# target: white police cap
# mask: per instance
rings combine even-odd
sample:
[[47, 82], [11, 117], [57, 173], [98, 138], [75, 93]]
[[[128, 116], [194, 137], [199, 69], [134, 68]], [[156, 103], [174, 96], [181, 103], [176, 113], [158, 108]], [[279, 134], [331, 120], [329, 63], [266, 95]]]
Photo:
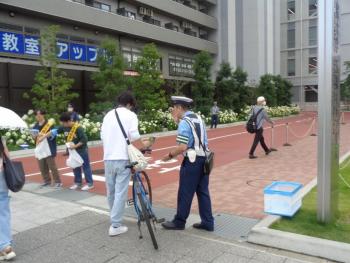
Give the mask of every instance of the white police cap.
[[181, 96], [172, 96], [171, 99], [172, 104], [175, 105], [180, 105], [191, 106], [191, 105], [193, 102], [193, 100], [187, 97]]

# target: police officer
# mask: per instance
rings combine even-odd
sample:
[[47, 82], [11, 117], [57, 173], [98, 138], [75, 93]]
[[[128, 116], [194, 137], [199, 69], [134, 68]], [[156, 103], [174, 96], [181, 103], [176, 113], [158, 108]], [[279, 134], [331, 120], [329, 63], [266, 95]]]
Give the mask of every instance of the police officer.
[[168, 230], [184, 230], [187, 219], [190, 213], [192, 201], [196, 192], [198, 199], [201, 222], [193, 225], [194, 228], [210, 231], [214, 231], [214, 219], [212, 215], [211, 201], [208, 187], [209, 183], [209, 176], [204, 174], [205, 153], [200, 141], [207, 149], [208, 145], [207, 135], [204, 123], [199, 116], [190, 111], [190, 107], [193, 101], [192, 99], [185, 97], [173, 96], [171, 99], [173, 105], [172, 114], [173, 119], [178, 123], [177, 147], [171, 150], [167, 155], [163, 157], [162, 161], [168, 161], [181, 154], [185, 155], [180, 170], [180, 178], [177, 201], [177, 212], [173, 220], [163, 223], [162, 226]]

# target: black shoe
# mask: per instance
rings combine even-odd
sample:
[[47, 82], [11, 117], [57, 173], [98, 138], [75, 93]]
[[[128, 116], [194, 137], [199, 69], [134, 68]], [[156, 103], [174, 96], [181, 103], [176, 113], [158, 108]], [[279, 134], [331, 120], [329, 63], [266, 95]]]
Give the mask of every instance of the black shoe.
[[259, 158], [257, 156], [250, 154], [249, 157], [249, 159], [254, 159]]
[[204, 230], [211, 232], [215, 231], [214, 230], [214, 227], [207, 227], [200, 223], [195, 223], [194, 225], [193, 223], [193, 228], [197, 229]]
[[270, 148], [267, 152], [264, 153], [267, 155], [268, 155], [272, 152]]
[[43, 188], [51, 186], [51, 182], [45, 182], [41, 184], [40, 187], [41, 188]]
[[162, 227], [167, 230], [183, 230], [185, 229], [184, 225], [183, 227], [177, 226], [174, 222], [170, 221], [168, 221], [163, 223], [162, 222]]

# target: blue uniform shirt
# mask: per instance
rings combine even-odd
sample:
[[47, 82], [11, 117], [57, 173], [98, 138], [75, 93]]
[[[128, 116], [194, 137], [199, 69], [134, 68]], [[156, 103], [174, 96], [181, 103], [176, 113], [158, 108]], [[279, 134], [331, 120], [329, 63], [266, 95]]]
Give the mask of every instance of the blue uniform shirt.
[[[189, 147], [187, 148], [194, 148], [194, 136], [192, 130], [190, 126], [185, 120], [181, 120], [178, 126], [178, 130], [177, 140], [176, 140], [178, 144], [185, 144]], [[207, 148], [208, 146], [208, 141], [207, 134], [205, 128], [205, 123], [203, 123], [204, 131], [204, 143]], [[190, 117], [188, 116], [195, 114], [191, 111], [187, 111], [184, 115], [184, 117]]]

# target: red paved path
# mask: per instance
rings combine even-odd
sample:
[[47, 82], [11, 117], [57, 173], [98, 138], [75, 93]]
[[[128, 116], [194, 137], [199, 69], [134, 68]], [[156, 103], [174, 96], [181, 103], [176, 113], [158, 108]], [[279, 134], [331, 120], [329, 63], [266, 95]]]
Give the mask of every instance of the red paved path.
[[[255, 192], [244, 192], [236, 182], [229, 182], [224, 178], [240, 178], [234, 170], [241, 166], [242, 172], [251, 165], [251, 160], [247, 160], [247, 154], [252, 141], [252, 135], [246, 133], [243, 125], [232, 127], [208, 131], [210, 143], [210, 148], [215, 151], [216, 157], [215, 168], [211, 184], [211, 190], [213, 197], [213, 205], [215, 211], [228, 212], [258, 218], [262, 216], [261, 211], [261, 188], [269, 182], [265, 181], [259, 184], [259, 188], [249, 187], [256, 190]], [[175, 136], [159, 137], [155, 144], [150, 163], [152, 164], [148, 172], [151, 178], [155, 196], [155, 202], [166, 206], [175, 207], [178, 177], [178, 170], [175, 168], [181, 163], [179, 161], [169, 164], [153, 164], [164, 155], [168, 153], [170, 148], [175, 144]], [[275, 147], [280, 148], [285, 142], [285, 123], [290, 122], [290, 142], [294, 144], [301, 139], [310, 128], [313, 121], [314, 113], [303, 113], [298, 116], [292, 117], [277, 121], [275, 131]], [[29, 175], [28, 180], [37, 182], [42, 181], [40, 175], [31, 175], [39, 172], [36, 160], [32, 157], [22, 158], [25, 168], [26, 173]], [[103, 169], [102, 154], [102, 147], [94, 147], [89, 150], [93, 170]], [[254, 161], [263, 165], [269, 159], [271, 167], [276, 167], [274, 156], [280, 156], [283, 165], [289, 158], [279, 152], [268, 159], [262, 158]], [[65, 159], [60, 153], [56, 161], [61, 170], [61, 174], [70, 173], [70, 169], [65, 168]], [[105, 189], [104, 182], [95, 181], [96, 188], [92, 191], [101, 194], [105, 194]], [[304, 140], [300, 147], [293, 146], [289, 149], [297, 149], [297, 154], [292, 158], [303, 159], [301, 151], [303, 147]], [[65, 186], [69, 186], [72, 182], [72, 177], [66, 176], [62, 176], [63, 182]], [[266, 129], [265, 136], [270, 145], [271, 133], [271, 129]], [[280, 179], [275, 176], [276, 169], [274, 168], [268, 176], [269, 179]], [[258, 203], [259, 205], [250, 205], [251, 209], [247, 209], [248, 203]], [[237, 160], [242, 160], [249, 163], [242, 165]], [[262, 151], [258, 148], [257, 154], [261, 155]], [[232, 198], [232, 192], [239, 193]], [[346, 120], [350, 120], [350, 115], [346, 115]], [[247, 202], [241, 202], [244, 198], [248, 198]], [[216, 182], [217, 177], [222, 183]], [[246, 184], [246, 179], [241, 182]], [[242, 200], [237, 200], [238, 195]]]

